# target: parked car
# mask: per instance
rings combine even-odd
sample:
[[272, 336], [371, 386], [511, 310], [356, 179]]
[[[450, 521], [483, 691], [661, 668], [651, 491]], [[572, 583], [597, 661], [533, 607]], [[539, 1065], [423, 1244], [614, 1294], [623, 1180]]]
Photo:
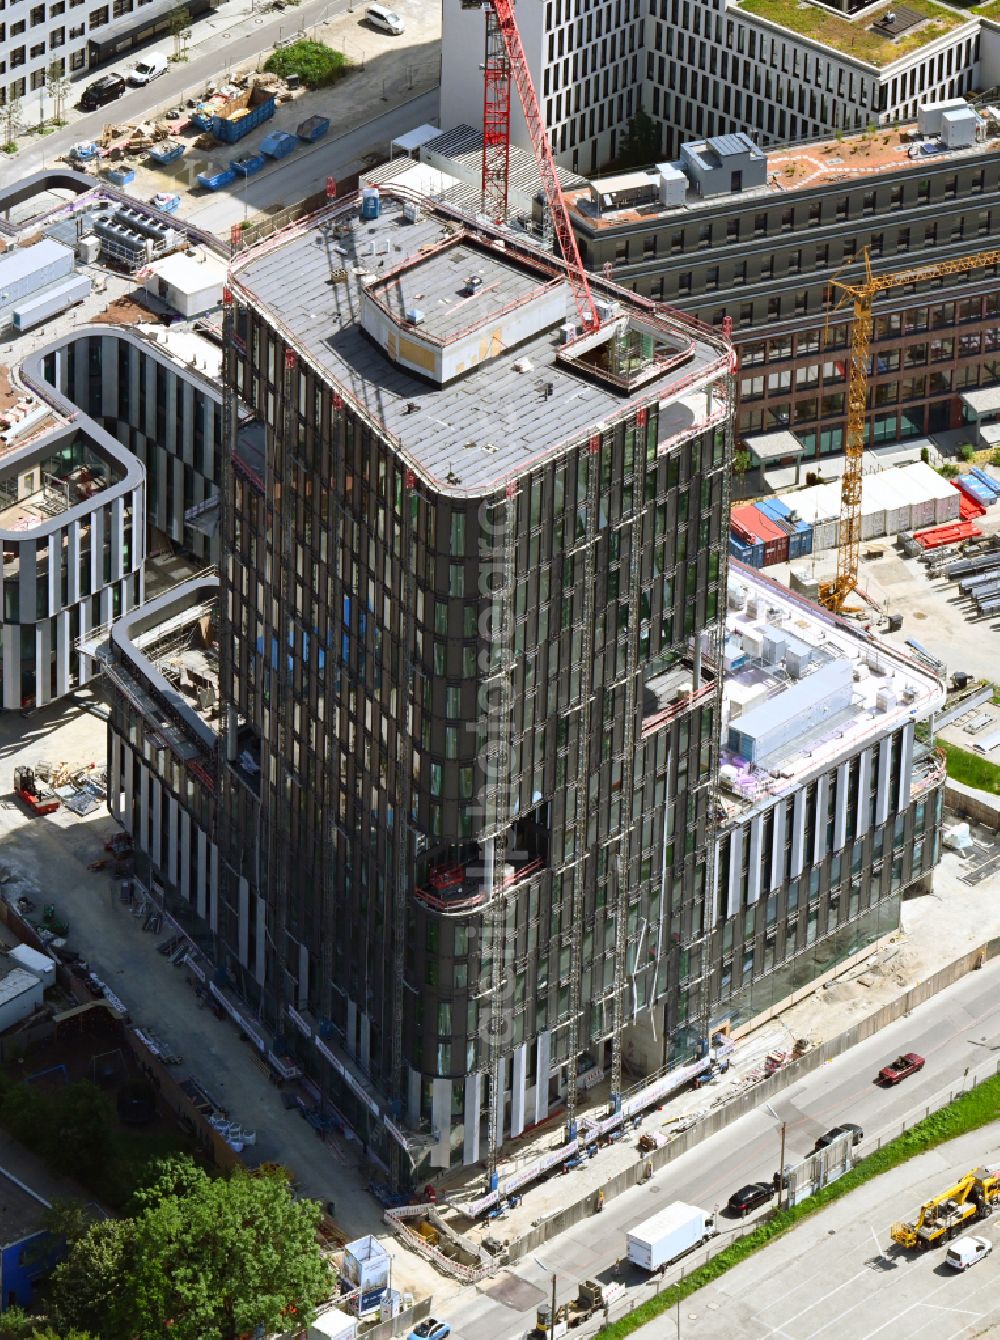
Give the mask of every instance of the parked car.
[[768, 1202], [775, 1195], [775, 1187], [773, 1182], [765, 1182], [761, 1181], [745, 1185], [733, 1194], [730, 1198], [727, 1207], [730, 1213], [742, 1217], [751, 1211]]
[[889, 1087], [896, 1085], [909, 1076], [918, 1072], [925, 1066], [925, 1059], [913, 1052], [908, 1052], [898, 1057], [880, 1070], [875, 1082], [884, 1086]]
[[429, 1317], [422, 1321], [410, 1331], [408, 1340], [445, 1340], [450, 1335], [451, 1329], [448, 1323]]
[[852, 1146], [857, 1146], [863, 1138], [863, 1129], [858, 1125], [851, 1123], [846, 1123], [831, 1129], [817, 1139], [815, 1143], [813, 1153], [817, 1152], [827, 1147], [840, 1137], [848, 1134], [852, 1134]]
[[955, 1241], [949, 1248], [945, 1257], [945, 1263], [950, 1267], [959, 1271], [964, 1271], [989, 1254], [992, 1250], [993, 1245], [990, 1240], [984, 1237], [973, 1235], [967, 1235]]
[[80, 105], [86, 111], [92, 111], [120, 97], [126, 90], [127, 86], [123, 77], [115, 72], [103, 76], [88, 85], [81, 96]]
[[396, 36], [402, 34], [406, 28], [404, 22], [395, 12], [380, 4], [372, 4], [365, 10], [365, 17], [370, 26], [381, 32]]
[[168, 61], [166, 57], [157, 53], [152, 53], [139, 60], [126, 76], [128, 83], [137, 86], [143, 86], [166, 73], [168, 66]]

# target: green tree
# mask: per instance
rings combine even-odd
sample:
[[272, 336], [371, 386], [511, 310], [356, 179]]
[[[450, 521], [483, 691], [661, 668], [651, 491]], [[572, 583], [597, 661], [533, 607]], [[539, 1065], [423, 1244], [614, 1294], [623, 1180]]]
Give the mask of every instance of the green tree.
[[48, 1144], [50, 1125], [49, 1105], [40, 1090], [29, 1084], [20, 1082], [11, 1086], [4, 1094], [1, 1109], [3, 1124], [15, 1139], [35, 1151], [39, 1151]]
[[84, 1166], [94, 1170], [104, 1168], [112, 1148], [112, 1134], [116, 1121], [113, 1105], [105, 1093], [88, 1081], [80, 1081], [69, 1086], [62, 1094], [53, 1114], [46, 1143], [49, 1162], [58, 1171], [70, 1173]]
[[205, 1187], [207, 1180], [204, 1170], [188, 1157], [181, 1155], [171, 1155], [148, 1163], [145, 1178], [133, 1193], [132, 1206], [134, 1214], [139, 1214], [144, 1210], [154, 1208], [169, 1198], [183, 1198], [199, 1194]]
[[63, 1328], [81, 1327], [94, 1329], [105, 1340], [127, 1340], [134, 1333], [121, 1309], [121, 1301], [127, 1270], [133, 1265], [136, 1233], [135, 1221], [129, 1219], [107, 1219], [93, 1224], [84, 1235], [71, 1245], [68, 1257], [57, 1266], [51, 1277], [48, 1292], [49, 1311], [53, 1322]]
[[301, 39], [273, 52], [264, 64], [264, 70], [284, 78], [291, 74], [298, 75], [305, 87], [318, 88], [332, 84], [346, 74], [349, 68], [349, 62], [343, 53], [313, 39]]
[[167, 1326], [172, 1340], [230, 1340], [261, 1327], [265, 1333], [285, 1330], [293, 1310], [297, 1327], [307, 1325], [334, 1282], [315, 1238], [321, 1209], [316, 1202], [294, 1199], [286, 1177], [279, 1171], [251, 1174], [238, 1170], [229, 1177], [214, 1179], [188, 1160], [164, 1159], [135, 1198], [137, 1217], [95, 1224], [71, 1249], [68, 1258], [54, 1271], [50, 1289], [52, 1320], [60, 1326], [98, 1327], [102, 1340], [130, 1340], [135, 1336], [160, 1335]]
[[192, 36], [191, 19], [189, 11], [185, 6], [181, 6], [170, 14], [168, 25], [168, 30], [174, 39], [174, 51], [172, 59], [179, 62], [187, 59], [185, 48]]
[[732, 469], [734, 474], [738, 476], [743, 476], [751, 469], [752, 463], [752, 457], [750, 451], [745, 449], [739, 449], [734, 452], [732, 462]]
[[46, 89], [54, 109], [52, 120], [57, 124], [64, 124], [64, 110], [65, 98], [71, 83], [65, 75], [65, 65], [63, 59], [54, 59], [47, 68], [46, 75]]
[[8, 152], [16, 152], [16, 137], [23, 125], [23, 105], [21, 97], [8, 95], [7, 99], [0, 108], [0, 126], [2, 130], [3, 142], [0, 146]]
[[47, 1318], [29, 1314], [19, 1307], [14, 1306], [5, 1310], [0, 1320], [0, 1340], [99, 1340], [96, 1335], [75, 1328], [61, 1333], [52, 1327]]
[[197, 1187], [182, 1196], [167, 1195], [138, 1218], [134, 1264], [125, 1281], [124, 1303], [135, 1332], [156, 1335], [169, 1321], [171, 1340], [232, 1340], [261, 1326], [266, 1333], [285, 1329], [290, 1310], [295, 1309], [297, 1325], [308, 1325], [318, 1304], [328, 1293], [333, 1280], [315, 1239], [321, 1209], [316, 1202], [294, 1199], [286, 1178], [279, 1172], [252, 1175], [237, 1169], [229, 1178], [212, 1180], [203, 1174]]
[[660, 150], [660, 134], [657, 124], [641, 107], [629, 122], [625, 137], [619, 153], [614, 161], [614, 166], [618, 169], [639, 168], [657, 160]]

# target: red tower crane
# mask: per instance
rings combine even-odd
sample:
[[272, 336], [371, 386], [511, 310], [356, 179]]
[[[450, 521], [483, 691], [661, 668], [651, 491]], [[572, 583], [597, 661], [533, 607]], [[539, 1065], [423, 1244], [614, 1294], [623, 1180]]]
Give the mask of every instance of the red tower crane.
[[584, 332], [598, 330], [600, 323], [561, 187], [549, 139], [514, 16], [513, 0], [462, 0], [462, 8], [484, 8], [486, 12], [486, 56], [484, 70], [484, 101], [482, 171], [482, 213], [498, 224], [506, 223], [508, 199], [510, 133], [510, 80], [513, 75], [527, 126], [559, 249], [567, 267], [567, 276]]

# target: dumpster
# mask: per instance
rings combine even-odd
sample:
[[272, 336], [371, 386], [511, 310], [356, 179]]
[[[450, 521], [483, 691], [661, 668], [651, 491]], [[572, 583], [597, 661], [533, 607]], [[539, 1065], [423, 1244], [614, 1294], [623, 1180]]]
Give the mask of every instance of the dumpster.
[[299, 142], [297, 137], [287, 132], [278, 130], [270, 133], [261, 142], [259, 148], [261, 153], [273, 159], [282, 159], [294, 151]]
[[156, 163], [160, 165], [166, 165], [180, 159], [185, 151], [185, 145], [177, 141], [155, 144], [149, 151], [149, 157]]
[[203, 172], [198, 174], [196, 179], [197, 184], [210, 191], [217, 191], [231, 184], [237, 177], [231, 168], [212, 174]]
[[232, 160], [230, 166], [233, 172], [240, 176], [247, 177], [261, 170], [266, 166], [267, 160], [262, 154], [248, 154]]
[[307, 143], [311, 143], [325, 136], [329, 129], [330, 121], [328, 117], [315, 115], [308, 118], [299, 124], [296, 131], [298, 138]]

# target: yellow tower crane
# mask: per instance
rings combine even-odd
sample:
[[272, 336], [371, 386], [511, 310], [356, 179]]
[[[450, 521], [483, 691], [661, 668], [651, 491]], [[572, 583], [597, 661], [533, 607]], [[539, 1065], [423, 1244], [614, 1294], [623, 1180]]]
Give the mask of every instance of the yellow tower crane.
[[865, 248], [863, 255], [865, 278], [861, 283], [833, 279], [830, 284], [841, 291], [835, 311], [851, 302], [853, 314], [847, 388], [848, 410], [845, 450], [846, 461], [842, 480], [839, 548], [835, 579], [820, 584], [820, 602], [834, 613], [844, 612], [848, 600], [857, 587], [861, 525], [862, 466], [867, 420], [867, 399], [873, 325], [873, 303], [878, 294], [935, 279], [1000, 264], [1000, 250], [992, 250], [900, 271], [876, 275], [872, 273], [869, 250]]

